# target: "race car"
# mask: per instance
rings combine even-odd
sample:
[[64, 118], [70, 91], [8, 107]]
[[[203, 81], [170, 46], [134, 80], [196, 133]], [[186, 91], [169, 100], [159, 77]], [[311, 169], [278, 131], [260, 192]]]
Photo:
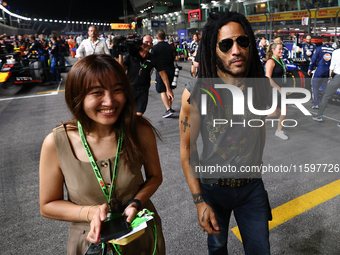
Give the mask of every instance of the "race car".
[[[287, 86], [292, 87], [300, 88], [304, 88], [310, 90], [311, 90], [311, 79], [307, 74], [301, 67], [305, 65], [309, 66], [310, 59], [306, 58], [288, 58], [286, 63], [287, 71], [286, 76], [287, 74]], [[289, 97], [299, 97], [301, 93], [291, 93], [290, 92]]]
[[6, 84], [8, 83], [12, 84], [39, 83], [46, 81], [50, 79], [49, 75], [45, 75], [42, 68], [42, 64], [39, 58], [39, 55], [31, 54], [23, 56], [18, 52], [6, 54], [0, 54], [0, 64], [1, 68], [0, 77], [0, 85]]

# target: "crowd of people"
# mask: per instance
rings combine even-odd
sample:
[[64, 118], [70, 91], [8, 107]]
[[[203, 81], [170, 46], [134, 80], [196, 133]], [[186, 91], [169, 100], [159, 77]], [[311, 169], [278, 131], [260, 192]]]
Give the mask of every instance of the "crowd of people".
[[[60, 69], [58, 67], [65, 63], [65, 56], [70, 56], [79, 60], [86, 56], [94, 54], [105, 54], [110, 55], [118, 61], [127, 72], [133, 89], [135, 99], [137, 103], [137, 113], [141, 115], [145, 113], [148, 100], [148, 95], [152, 70], [156, 66], [156, 90], [160, 94], [166, 110], [162, 117], [165, 118], [172, 116], [175, 112], [171, 107], [173, 99], [173, 94], [172, 89], [176, 88], [172, 84], [175, 70], [174, 61], [178, 61], [181, 58], [185, 61], [189, 59], [194, 62], [198, 47], [200, 34], [196, 33], [192, 34], [192, 40], [188, 40], [170, 35], [166, 36], [164, 32], [160, 35], [154, 37], [148, 36], [142, 36], [134, 34], [131, 36], [141, 38], [142, 44], [138, 52], [142, 54], [136, 54], [137, 51], [127, 53], [124, 56], [120, 55], [118, 47], [129, 35], [125, 37], [118, 35], [108, 34], [99, 34], [96, 26], [90, 26], [86, 35], [62, 35], [58, 36], [52, 35], [20, 35], [7, 37], [6, 35], [2, 35], [0, 42], [3, 53], [18, 51], [23, 55], [32, 52], [39, 54], [44, 67], [48, 67], [48, 59], [50, 59], [50, 65], [53, 76], [52, 83], [61, 81]], [[190, 73], [194, 78], [196, 75], [197, 65], [192, 64]], [[141, 62], [144, 67], [139, 71]], [[162, 54], [164, 49], [166, 57]], [[147, 65], [150, 60], [152, 65]], [[131, 68], [127, 67], [132, 63]]]
[[[332, 56], [334, 51], [337, 57], [340, 44], [336, 41], [332, 44], [330, 37], [323, 37], [322, 41], [322, 45], [318, 46], [311, 42], [311, 36], [307, 35], [304, 42], [297, 43], [294, 48], [297, 57], [302, 57], [310, 60], [309, 65], [303, 65], [298, 68], [303, 71], [307, 79], [312, 78], [311, 87], [312, 85], [313, 101], [312, 109], [318, 109], [319, 111], [317, 115], [313, 116], [313, 120], [321, 122], [323, 121], [323, 112], [329, 100], [335, 91], [339, 88], [339, 84], [333, 81], [332, 78], [336, 77], [340, 72], [339, 67], [340, 63], [338, 59]], [[287, 86], [287, 66], [286, 68], [287, 59], [292, 57], [292, 53], [283, 43], [282, 37], [278, 36], [268, 46], [268, 41], [264, 37], [258, 41], [258, 53], [265, 71], [267, 77], [271, 78], [271, 85], [281, 93], [281, 88]], [[278, 127], [275, 135], [284, 140], [288, 140], [288, 136], [282, 129], [282, 122], [285, 118], [285, 115], [280, 114], [279, 118]], [[281, 97], [278, 97], [277, 111], [268, 117], [272, 117], [279, 114], [281, 111]], [[323, 93], [320, 95], [319, 89], [321, 86]], [[328, 87], [328, 82], [332, 85]], [[323, 98], [324, 93], [327, 96]], [[320, 111], [320, 105], [322, 106]]]
[[[133, 89], [135, 99], [137, 103], [137, 113], [141, 115], [145, 112], [148, 100], [148, 93], [150, 86], [150, 80], [153, 67], [156, 67], [156, 89], [160, 94], [166, 110], [164, 118], [171, 117], [175, 113], [171, 106], [173, 99], [172, 84], [174, 73], [173, 61], [177, 61], [180, 59], [193, 61], [190, 70], [191, 77], [196, 77], [198, 73], [200, 51], [199, 46], [201, 35], [194, 32], [190, 41], [185, 38], [164, 35], [155, 37], [147, 36], [142, 37], [143, 42], [138, 54], [129, 52], [123, 56], [118, 53], [119, 42], [114, 39], [120, 35], [107, 34], [98, 34], [96, 26], [90, 26], [86, 35], [38, 35], [0, 36], [0, 50], [4, 53], [12, 51], [29, 52], [33, 51], [41, 55], [45, 67], [49, 53], [54, 83], [61, 80], [59, 68], [52, 68], [64, 63], [66, 54], [78, 59], [93, 54], [107, 54], [115, 58], [127, 72]], [[304, 43], [299, 38], [299, 43], [295, 44], [292, 51], [288, 50], [281, 36], [277, 36], [269, 46], [267, 38], [257, 39], [257, 48], [260, 59], [267, 77], [271, 78], [271, 84], [281, 92], [281, 87], [285, 86], [287, 69], [286, 67], [287, 59], [293, 57], [293, 50], [296, 57], [302, 57], [311, 59], [309, 66], [298, 67], [305, 72], [307, 77], [311, 77], [311, 72], [316, 67], [312, 82], [313, 94], [313, 104], [312, 109], [318, 109], [322, 101], [319, 91], [320, 85], [325, 92], [329, 78], [335, 75], [329, 75], [329, 67], [331, 66], [332, 52], [340, 45], [336, 42], [331, 44], [330, 39], [324, 38], [324, 45], [317, 47], [311, 40], [311, 36], [307, 35]], [[288, 135], [282, 130], [282, 125], [278, 124], [275, 135], [284, 140], [288, 139]], [[167, 48], [168, 55], [164, 58], [162, 50], [166, 44], [172, 46]], [[280, 114], [280, 97], [278, 97], [278, 110], [272, 114]], [[322, 115], [320, 114], [313, 120], [323, 121]], [[285, 116], [279, 115], [279, 120], [284, 120]], [[147, 69], [146, 61], [152, 63]], [[143, 66], [140, 68], [141, 62]]]
[[6, 54], [18, 52], [21, 57], [27, 56], [28, 57], [32, 54], [38, 55], [42, 65], [45, 75], [49, 77], [47, 70], [50, 65], [52, 74], [52, 83], [61, 82], [60, 68], [57, 66], [64, 66], [66, 61], [65, 58], [72, 49], [67, 41], [67, 37], [63, 35], [58, 36], [54, 34], [52, 34], [49, 36], [41, 34], [29, 35], [24, 35], [8, 36], [4, 33], [0, 38], [0, 54]]

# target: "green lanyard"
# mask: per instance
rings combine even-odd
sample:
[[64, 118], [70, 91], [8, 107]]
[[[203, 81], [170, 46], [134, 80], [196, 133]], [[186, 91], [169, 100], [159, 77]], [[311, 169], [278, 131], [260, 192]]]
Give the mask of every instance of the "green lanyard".
[[[78, 128], [81, 141], [90, 161], [92, 167], [94, 171], [95, 175], [104, 194], [108, 201], [110, 208], [110, 202], [112, 191], [114, 189], [119, 161], [121, 149], [122, 149], [123, 135], [123, 129], [120, 130], [118, 141], [115, 163], [113, 174], [112, 184], [111, 186], [110, 193], [108, 193], [107, 189], [100, 172], [98, 167], [93, 157], [90, 149], [88, 145], [83, 131], [82, 126], [78, 120]], [[153, 255], [155, 255], [156, 251], [157, 243], [157, 231], [155, 221], [153, 218], [153, 230], [155, 238], [155, 244], [153, 252]], [[137, 216], [140, 217], [145, 213], [147, 212], [150, 216], [154, 214], [152, 213], [146, 209], [145, 209], [141, 211], [140, 211]], [[112, 245], [117, 253], [120, 254], [122, 252], [119, 246], [119, 245], [112, 244]], [[102, 249], [105, 249], [105, 245], [103, 242], [102, 247]], [[111, 212], [111, 207], [110, 210]]]
[[284, 71], [284, 74], [286, 72], [286, 68], [285, 63], [284, 65], [282, 58], [281, 60], [281, 57], [279, 62], [273, 55], [272, 57], [275, 61], [281, 65]]
[[110, 202], [111, 200], [112, 190], [114, 190], [115, 182], [116, 182], [117, 170], [119, 162], [120, 154], [122, 148], [123, 134], [123, 129], [120, 130], [118, 141], [115, 163], [113, 174], [112, 183], [111, 188], [109, 193], [104, 182], [102, 176], [96, 163], [93, 157], [90, 149], [87, 143], [82, 127], [81, 123], [78, 121], [78, 128], [81, 141], [89, 159], [94, 172], [100, 186], [108, 202], [110, 210], [111, 212], [111, 207]]

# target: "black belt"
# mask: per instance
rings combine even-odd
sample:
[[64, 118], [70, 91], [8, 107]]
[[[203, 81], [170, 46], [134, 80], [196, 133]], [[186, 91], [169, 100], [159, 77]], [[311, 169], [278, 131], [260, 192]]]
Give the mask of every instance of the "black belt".
[[231, 186], [229, 187], [234, 188], [241, 187], [247, 184], [253, 180], [253, 178], [246, 178], [234, 179], [230, 178], [226, 179], [225, 178], [221, 178], [214, 184], [217, 184], [221, 186]]
[[248, 178], [237, 178], [239, 179], [231, 178], [221, 178], [214, 184], [217, 184], [221, 186], [229, 186], [232, 188], [236, 188], [241, 187], [249, 183], [254, 179], [256, 178], [260, 178], [261, 176], [261, 174], [259, 173], [254, 173]]

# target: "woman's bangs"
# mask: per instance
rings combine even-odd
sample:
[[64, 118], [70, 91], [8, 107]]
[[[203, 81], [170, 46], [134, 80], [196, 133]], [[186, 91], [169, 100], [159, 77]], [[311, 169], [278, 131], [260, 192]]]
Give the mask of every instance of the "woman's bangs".
[[125, 74], [121, 74], [119, 71], [114, 69], [107, 66], [100, 68], [96, 68], [96, 70], [89, 70], [86, 74], [85, 80], [85, 84], [84, 84], [88, 92], [90, 90], [92, 86], [99, 85], [104, 88], [110, 90], [115, 84], [120, 83], [123, 87], [125, 91], [128, 85], [129, 87], [129, 82], [126, 77]]

